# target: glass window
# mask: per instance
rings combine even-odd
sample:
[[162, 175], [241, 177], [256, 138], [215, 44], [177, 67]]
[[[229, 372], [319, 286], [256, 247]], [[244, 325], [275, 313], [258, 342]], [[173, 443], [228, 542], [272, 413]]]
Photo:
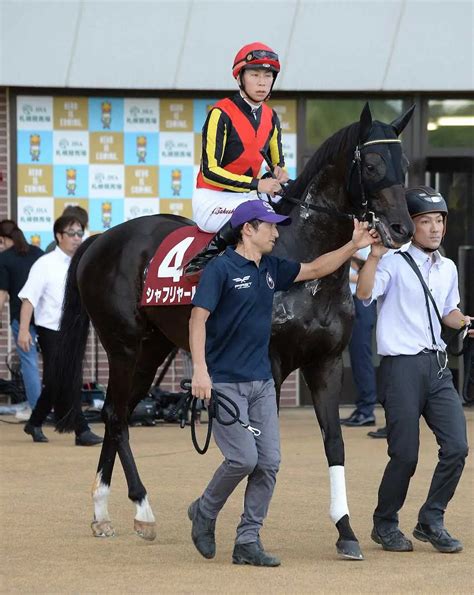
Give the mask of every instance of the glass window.
[[[354, 122], [358, 121], [362, 110], [367, 100], [359, 97], [359, 99], [308, 99], [306, 103], [306, 141], [308, 146], [317, 147], [336, 132]], [[370, 106], [373, 118], [388, 123], [401, 115], [403, 107], [403, 99], [382, 99], [369, 99]]]
[[474, 100], [464, 99], [450, 99], [448, 100], [430, 100], [428, 103], [428, 122], [427, 126], [428, 134], [428, 143], [431, 147], [446, 148], [452, 147], [463, 148], [470, 148], [474, 149]]

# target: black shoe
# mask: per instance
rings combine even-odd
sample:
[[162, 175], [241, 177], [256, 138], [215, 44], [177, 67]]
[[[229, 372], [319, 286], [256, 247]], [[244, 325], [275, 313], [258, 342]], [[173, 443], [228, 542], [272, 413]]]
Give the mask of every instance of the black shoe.
[[280, 566], [281, 562], [278, 558], [265, 552], [260, 546], [258, 542], [251, 542], [253, 543], [241, 544], [235, 544], [232, 556], [232, 560], [233, 564], [272, 567]]
[[413, 546], [411, 541], [405, 537], [405, 535], [397, 528], [384, 535], [380, 534], [375, 526], [372, 528], [371, 538], [376, 543], [382, 545], [383, 549], [387, 551], [400, 552], [406, 552], [413, 551]]
[[184, 268], [184, 275], [188, 277], [194, 276], [201, 272], [210, 261], [210, 260], [224, 251], [229, 244], [233, 243], [234, 237], [234, 232], [228, 221], [215, 235], [209, 244], [188, 263]]
[[340, 419], [340, 423], [341, 425], [345, 425], [348, 421], [352, 421], [358, 414], [357, 410], [354, 410], [351, 414], [351, 415], [345, 418]]
[[348, 427], [375, 426], [375, 415], [368, 415], [368, 416], [358, 413], [356, 415], [344, 422], [344, 425]]
[[34, 442], [49, 442], [48, 438], [44, 434], [41, 427], [34, 426], [29, 422], [27, 422], [24, 427], [24, 432], [27, 434], [32, 436]]
[[215, 532], [216, 519], [211, 519], [203, 515], [199, 507], [199, 498], [188, 507], [188, 517], [192, 522], [192, 529], [191, 534], [194, 545], [202, 556], [208, 559], [214, 558], [216, 553]]
[[417, 539], [424, 542], [430, 542], [434, 548], [443, 553], [456, 553], [462, 551], [463, 547], [460, 541], [452, 537], [444, 527], [434, 527], [429, 525], [418, 523], [413, 531], [413, 536]]
[[86, 430], [78, 435], [76, 435], [75, 441], [75, 445], [82, 446], [93, 446], [99, 444], [103, 442], [103, 438], [95, 434], [90, 430]]
[[388, 433], [387, 435], [387, 430], [386, 425], [385, 427], [377, 429], [376, 431], [371, 431], [367, 433], [368, 436], [374, 438], [378, 439], [380, 438], [387, 439]]

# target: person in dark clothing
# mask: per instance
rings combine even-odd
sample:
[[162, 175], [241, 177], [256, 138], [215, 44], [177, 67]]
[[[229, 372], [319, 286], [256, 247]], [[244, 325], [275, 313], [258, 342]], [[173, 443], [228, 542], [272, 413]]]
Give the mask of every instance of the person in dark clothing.
[[[29, 332], [29, 325], [34, 310], [39, 343], [43, 356], [43, 375], [44, 385], [39, 399], [25, 428], [25, 432], [32, 436], [34, 442], [47, 442], [48, 440], [42, 431], [41, 427], [53, 406], [50, 383], [54, 377], [52, 368], [57, 341], [65, 288], [66, 277], [71, 258], [81, 243], [84, 232], [83, 224], [73, 216], [62, 216], [54, 223], [54, 233], [57, 245], [54, 251], [38, 259], [31, 269], [27, 281], [18, 295], [22, 301], [18, 342], [23, 350], [28, 351], [32, 344], [32, 338]], [[102, 439], [91, 431], [81, 411], [77, 417], [75, 430], [77, 446], [88, 446], [101, 443]]]
[[20, 367], [24, 385], [28, 406], [22, 410], [17, 411], [15, 418], [21, 421], [28, 419], [31, 414], [31, 410], [35, 407], [41, 391], [40, 373], [38, 367], [38, 354], [36, 346], [36, 329], [32, 319], [29, 330], [33, 340], [30, 351], [24, 351], [17, 343], [18, 336], [21, 304], [18, 293], [27, 280], [30, 269], [39, 257], [43, 255], [43, 251], [38, 247], [28, 244], [23, 233], [14, 221], [6, 219], [0, 222], [0, 243], [4, 249], [0, 254], [0, 312], [8, 299], [10, 308], [10, 323], [20, 362]]
[[276, 214], [268, 203], [258, 200], [244, 202], [236, 208], [230, 221], [238, 244], [235, 249], [229, 247], [205, 268], [194, 297], [190, 323], [190, 345], [193, 362], [192, 391], [197, 398], [210, 399], [212, 388], [224, 393], [238, 404], [241, 419], [262, 431], [257, 437], [238, 424], [222, 426], [217, 419], [213, 427], [214, 438], [225, 459], [217, 470], [202, 495], [189, 506], [188, 516], [192, 523], [192, 541], [201, 555], [209, 559], [216, 555], [215, 526], [217, 517], [229, 497], [240, 482], [247, 478], [243, 513], [238, 527], [232, 558], [233, 563], [272, 567], [280, 565], [280, 560], [264, 550], [259, 536], [272, 496], [280, 461], [279, 428], [275, 390], [269, 355], [273, 297], [275, 292], [289, 289], [293, 283], [321, 278], [332, 273], [359, 249], [372, 243], [374, 231], [367, 231], [368, 224], [355, 221], [352, 240], [338, 249], [320, 256], [309, 263], [299, 263], [270, 255], [279, 234], [277, 226], [291, 223], [288, 217]]

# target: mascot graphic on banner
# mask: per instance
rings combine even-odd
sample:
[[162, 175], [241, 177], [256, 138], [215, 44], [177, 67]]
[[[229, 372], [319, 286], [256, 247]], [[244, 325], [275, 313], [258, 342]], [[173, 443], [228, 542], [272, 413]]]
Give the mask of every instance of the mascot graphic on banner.
[[34, 161], [38, 162], [40, 157], [40, 150], [41, 138], [39, 134], [34, 134], [30, 135], [30, 152], [31, 160]]
[[140, 163], [144, 163], [146, 162], [147, 150], [147, 140], [146, 136], [138, 136], [136, 140], [137, 149], [136, 150], [138, 161]]
[[179, 196], [182, 188], [182, 173], [180, 169], [173, 169], [171, 173], [171, 187], [173, 194], [173, 196]]
[[112, 115], [112, 105], [109, 101], [105, 101], [101, 103], [101, 108], [102, 112], [101, 119], [103, 129], [110, 129], [111, 125]]
[[69, 196], [70, 195], [74, 195], [77, 187], [77, 170], [72, 168], [70, 168], [66, 170], [66, 188]]
[[102, 205], [102, 220], [103, 228], [108, 230], [111, 226], [112, 220], [112, 204], [109, 202], [103, 202]]

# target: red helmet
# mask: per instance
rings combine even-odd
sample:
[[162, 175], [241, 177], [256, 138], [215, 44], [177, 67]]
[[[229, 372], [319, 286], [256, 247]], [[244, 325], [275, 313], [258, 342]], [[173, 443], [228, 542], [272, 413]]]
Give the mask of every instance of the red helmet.
[[278, 56], [270, 47], [260, 42], [253, 42], [241, 48], [236, 55], [233, 64], [233, 76], [237, 79], [242, 70], [247, 67], [254, 67], [267, 68], [274, 73], [274, 77], [275, 79], [280, 70], [280, 64]]

